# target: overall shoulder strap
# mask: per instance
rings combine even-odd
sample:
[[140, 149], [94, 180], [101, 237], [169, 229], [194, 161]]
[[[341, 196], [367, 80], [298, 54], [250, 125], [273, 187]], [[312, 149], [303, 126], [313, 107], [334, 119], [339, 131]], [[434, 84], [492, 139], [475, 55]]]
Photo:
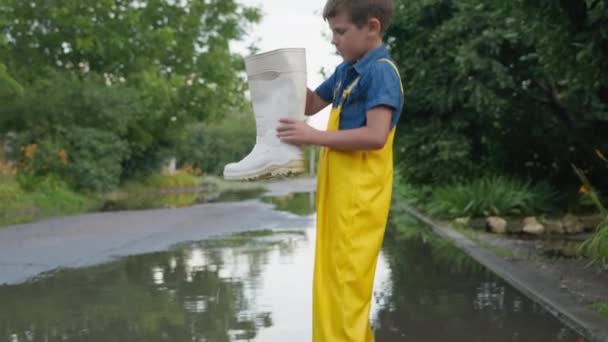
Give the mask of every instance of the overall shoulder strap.
[[402, 94], [404, 93], [404, 90], [401, 78], [399, 71], [397, 67], [393, 61], [387, 58], [382, 58], [377, 60], [379, 62], [384, 62], [389, 64], [395, 71], [400, 81], [400, 85]]
[[342, 93], [341, 99], [340, 102], [340, 106], [342, 106], [346, 101], [348, 97], [352, 91], [360, 81], [360, 76], [358, 76]]

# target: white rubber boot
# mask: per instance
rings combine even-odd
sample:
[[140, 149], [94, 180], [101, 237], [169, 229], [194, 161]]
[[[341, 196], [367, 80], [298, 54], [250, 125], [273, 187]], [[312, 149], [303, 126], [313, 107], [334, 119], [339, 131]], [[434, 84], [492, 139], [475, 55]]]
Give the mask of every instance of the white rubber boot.
[[256, 122], [256, 144], [250, 153], [239, 162], [226, 165], [224, 169], [224, 178], [230, 180], [251, 180], [276, 176], [297, 174], [305, 171], [305, 166], [302, 149], [298, 146], [282, 143], [278, 137], [276, 131], [280, 118], [292, 118], [303, 121], [306, 98], [306, 64], [305, 49], [280, 49], [252, 56], [245, 59], [248, 81]]

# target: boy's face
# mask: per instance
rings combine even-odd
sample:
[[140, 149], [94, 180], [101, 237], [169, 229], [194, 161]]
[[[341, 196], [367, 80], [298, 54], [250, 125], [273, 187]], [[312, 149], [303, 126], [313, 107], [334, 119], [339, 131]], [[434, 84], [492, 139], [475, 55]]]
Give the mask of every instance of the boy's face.
[[329, 25], [332, 31], [332, 42], [336, 47], [339, 53], [346, 62], [355, 62], [368, 52], [371, 46], [370, 42], [375, 36], [373, 30], [371, 30], [369, 24], [364, 25], [363, 27], [359, 28], [352, 22], [349, 15], [344, 13], [339, 13], [338, 15], [328, 18]]

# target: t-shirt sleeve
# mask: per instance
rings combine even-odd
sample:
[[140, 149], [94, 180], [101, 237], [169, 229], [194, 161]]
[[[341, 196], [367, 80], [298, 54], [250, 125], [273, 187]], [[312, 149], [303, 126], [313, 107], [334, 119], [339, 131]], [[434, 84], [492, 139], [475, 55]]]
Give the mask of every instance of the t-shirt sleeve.
[[366, 87], [367, 91], [366, 104], [366, 111], [379, 106], [386, 106], [398, 111], [401, 111], [402, 101], [401, 81], [394, 68], [389, 63], [380, 61], [373, 64]]
[[318, 96], [325, 101], [330, 103], [333, 102], [334, 90], [336, 83], [338, 67], [336, 69], [332, 75], [320, 85], [319, 85], [315, 91]]

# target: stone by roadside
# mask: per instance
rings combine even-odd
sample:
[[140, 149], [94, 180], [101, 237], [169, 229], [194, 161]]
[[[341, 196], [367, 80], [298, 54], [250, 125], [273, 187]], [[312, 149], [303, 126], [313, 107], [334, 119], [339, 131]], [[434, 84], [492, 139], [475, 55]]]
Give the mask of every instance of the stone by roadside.
[[[542, 239], [533, 236], [539, 234], [540, 222], [530, 218], [522, 222], [527, 231], [514, 234], [513, 228], [505, 219], [495, 218], [476, 222], [472, 220], [460, 219], [453, 223], [442, 222], [431, 218], [411, 207], [404, 205], [400, 208], [429, 225], [438, 234], [450, 240], [461, 249], [504, 279], [519, 290], [544, 306], [551, 312], [591, 341], [608, 342], [608, 319], [594, 310], [592, 306], [599, 302], [608, 303], [608, 270], [598, 265], [589, 265], [589, 261], [571, 257], [577, 241], [585, 237], [580, 235], [564, 235], [559, 239]], [[457, 229], [458, 225], [469, 226], [487, 226], [488, 233], [483, 229]]]

